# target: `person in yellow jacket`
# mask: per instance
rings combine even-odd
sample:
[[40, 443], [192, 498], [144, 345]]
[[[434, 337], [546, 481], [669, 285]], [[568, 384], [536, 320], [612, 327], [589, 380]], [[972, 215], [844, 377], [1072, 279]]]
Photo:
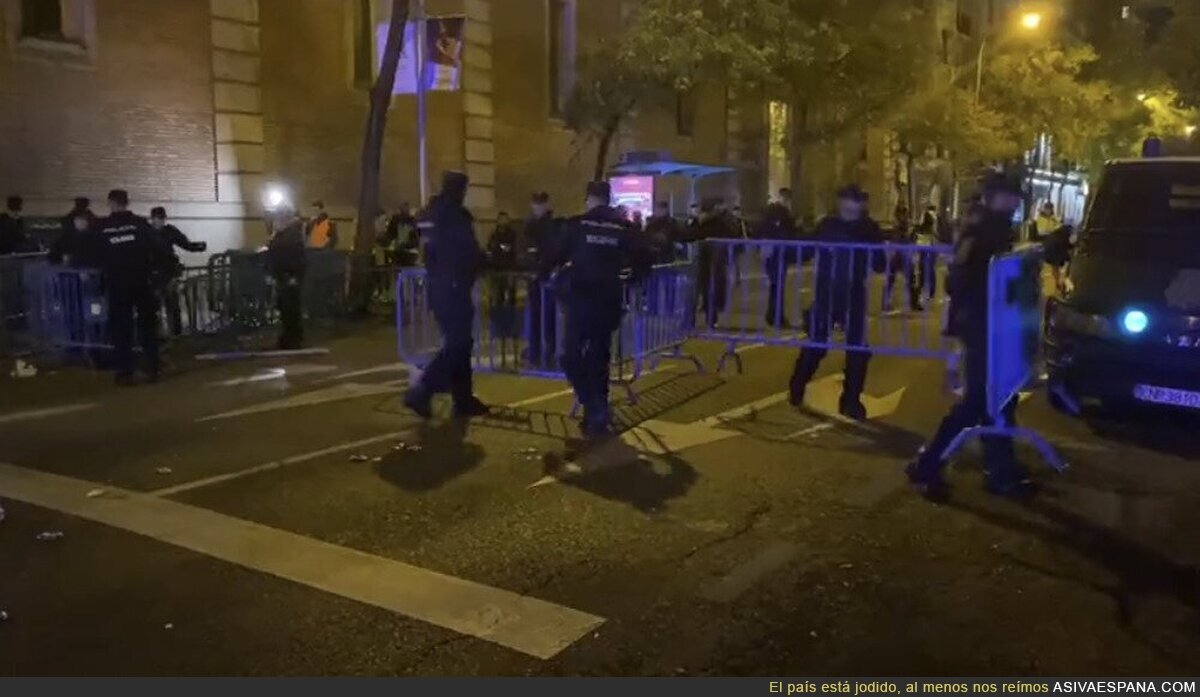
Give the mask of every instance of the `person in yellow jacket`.
[[305, 232], [308, 247], [316, 249], [333, 249], [337, 247], [338, 241], [338, 233], [336, 224], [326, 212], [324, 202], [319, 200], [313, 203], [313, 217], [308, 221]]

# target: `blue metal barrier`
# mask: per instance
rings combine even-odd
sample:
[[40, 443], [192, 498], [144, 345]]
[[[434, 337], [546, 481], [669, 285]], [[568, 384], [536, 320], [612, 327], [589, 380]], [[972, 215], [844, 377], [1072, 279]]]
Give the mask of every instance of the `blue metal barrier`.
[[[948, 247], [899, 244], [862, 244], [785, 241], [708, 240], [697, 271], [698, 294], [693, 313], [699, 312], [700, 320], [691, 337], [727, 344], [717, 370], [731, 360], [742, 370], [738, 347], [752, 344], [833, 350], [867, 350], [880, 354], [944, 360], [952, 348], [943, 335], [945, 304], [944, 271], [952, 251]], [[742, 259], [763, 259], [762, 273], [733, 273]], [[897, 298], [897, 279], [904, 280], [899, 289], [904, 297]], [[900, 308], [896, 300], [906, 300], [906, 308]]]
[[[529, 274], [495, 272], [486, 274], [471, 289], [475, 308], [473, 366], [477, 371], [556, 379], [566, 379], [559, 362], [566, 319], [564, 311], [552, 283]], [[636, 399], [631, 386], [642, 375], [647, 365], [668, 357], [690, 360], [699, 368], [699, 362], [682, 351], [689, 334], [679, 319], [684, 316], [693, 276], [690, 264], [675, 264], [655, 268], [643, 283], [625, 287], [626, 311], [614, 339], [611, 375], [614, 383], [624, 388], [632, 402]], [[396, 319], [400, 360], [421, 369], [427, 365], [441, 344], [441, 335], [429, 304], [425, 268], [402, 269], [396, 282]]]
[[112, 348], [107, 336], [107, 302], [100, 273], [86, 269], [65, 269], [41, 263], [27, 265], [24, 270], [26, 317], [26, 330], [29, 343], [37, 350], [61, 351], [74, 349], [91, 350]]
[[988, 290], [987, 373], [987, 409], [990, 425], [982, 425], [963, 431], [947, 447], [941, 458], [949, 459], [971, 439], [992, 436], [1002, 436], [1025, 441], [1034, 447], [1052, 468], [1063, 473], [1069, 467], [1056, 450], [1038, 432], [1011, 424], [1004, 412], [1037, 377], [1042, 313], [1042, 248], [1034, 247], [993, 259], [989, 266]]

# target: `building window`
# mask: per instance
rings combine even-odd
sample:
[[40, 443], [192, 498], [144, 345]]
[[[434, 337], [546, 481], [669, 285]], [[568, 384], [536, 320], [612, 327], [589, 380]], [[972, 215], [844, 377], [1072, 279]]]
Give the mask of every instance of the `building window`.
[[53, 41], [67, 41], [64, 32], [64, 20], [61, 0], [21, 0], [21, 37]]
[[577, 34], [577, 13], [576, 0], [547, 0], [547, 32], [548, 100], [549, 111], [552, 116], [560, 117], [575, 81]]
[[697, 104], [696, 91], [693, 89], [686, 92], [676, 92], [676, 128], [678, 136], [692, 136], [694, 132]]
[[10, 47], [17, 56], [86, 65], [92, 61], [96, 36], [94, 9], [94, 0], [0, 0], [0, 8]]

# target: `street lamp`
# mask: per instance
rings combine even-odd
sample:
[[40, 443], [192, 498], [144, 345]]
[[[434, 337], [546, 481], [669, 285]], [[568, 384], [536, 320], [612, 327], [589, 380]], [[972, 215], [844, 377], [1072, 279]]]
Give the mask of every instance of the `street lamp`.
[[[980, 102], [982, 90], [983, 72], [988, 41], [988, 34], [984, 34], [981, 39], [977, 61], [977, 72], [975, 101], [977, 104]], [[1020, 26], [1027, 31], [1032, 32], [1038, 30], [1042, 25], [1044, 17], [1042, 13], [1038, 12], [1024, 12], [1020, 18]]]
[[1196, 125], [1189, 125], [1185, 127], [1185, 132], [1188, 138], [1193, 136], [1196, 132], [1198, 128]]

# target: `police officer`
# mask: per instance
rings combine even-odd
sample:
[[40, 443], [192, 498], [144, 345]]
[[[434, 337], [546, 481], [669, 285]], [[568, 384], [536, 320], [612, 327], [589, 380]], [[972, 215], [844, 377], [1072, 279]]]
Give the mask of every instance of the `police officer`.
[[[806, 250], [805, 258], [816, 254], [816, 294], [809, 316], [809, 336], [815, 342], [828, 343], [832, 328], [841, 325], [848, 348], [846, 352], [845, 377], [839, 410], [842, 415], [855, 420], [866, 420], [867, 412], [860, 398], [865, 384], [870, 353], [867, 347], [867, 284], [871, 272], [882, 273], [886, 270], [886, 256], [882, 251], [850, 248]], [[851, 185], [838, 191], [838, 210], [836, 215], [827, 216], [817, 226], [814, 236], [815, 242], [878, 245], [884, 241], [882, 229], [867, 213], [868, 195], [857, 186]], [[807, 347], [800, 352], [790, 383], [790, 402], [799, 408], [803, 403], [807, 386], [816, 373], [827, 350]]]
[[[699, 247], [697, 281], [700, 308], [708, 328], [716, 328], [720, 314], [726, 307], [728, 291], [728, 270], [731, 259], [731, 247], [703, 244]], [[703, 200], [696, 224], [688, 229], [683, 239], [690, 244], [701, 243], [707, 240], [729, 240], [735, 237], [733, 222], [725, 208], [723, 200], [718, 197], [708, 197]]]
[[486, 415], [491, 410], [473, 394], [472, 357], [474, 312], [472, 290], [486, 259], [475, 236], [473, 215], [464, 206], [468, 177], [460, 172], [449, 171], [444, 174], [441, 191], [427, 210], [428, 240], [425, 246], [429, 303], [443, 337], [443, 345], [416, 385], [405, 396], [405, 405], [424, 419], [432, 418], [431, 399], [436, 394], [449, 392], [453, 399], [455, 417], [466, 418]]
[[553, 367], [557, 342], [557, 303], [544, 278], [553, 270], [554, 263], [562, 248], [562, 221], [554, 215], [549, 195], [543, 191], [531, 195], [531, 212], [525, 223], [520, 240], [518, 262], [523, 269], [537, 274], [530, 283], [528, 297], [531, 325], [527, 331], [529, 344], [526, 359], [536, 367]]
[[135, 368], [133, 350], [136, 311], [136, 332], [142, 348], [146, 374], [152, 383], [158, 379], [160, 365], [158, 339], [158, 305], [153, 278], [162, 261], [162, 248], [153, 229], [145, 219], [129, 211], [129, 196], [125, 190], [110, 191], [107, 198], [110, 215], [97, 221], [95, 233], [88, 238], [95, 251], [92, 255], [103, 275], [108, 295], [109, 331], [114, 347], [117, 383], [121, 385], [133, 385]]
[[[984, 183], [984, 207], [981, 217], [965, 229], [956, 246], [955, 255], [947, 280], [951, 296], [947, 333], [961, 340], [964, 354], [965, 388], [963, 396], [942, 422], [936, 434], [906, 471], [911, 482], [918, 491], [932, 498], [944, 496], [946, 489], [941, 473], [944, 465], [943, 452], [961, 431], [988, 422], [987, 404], [988, 282], [990, 261], [996, 256], [1011, 251], [1012, 217], [1022, 201], [1022, 184], [1017, 178], [998, 173], [989, 176]], [[1012, 438], [990, 437], [983, 440], [988, 491], [997, 495], [1025, 494], [1030, 488], [1028, 474], [1016, 463]], [[1004, 415], [1011, 426], [1018, 400], [1014, 399], [1006, 408]]]
[[[781, 329], [789, 327], [789, 321], [785, 314], [786, 304], [786, 281], [788, 268], [796, 262], [795, 250], [786, 245], [768, 248], [764, 264], [768, 282], [767, 309], [765, 319], [767, 326]], [[799, 238], [799, 230], [792, 207], [792, 191], [787, 188], [780, 188], [777, 199], [767, 207], [756, 235], [761, 239], [791, 242]]]
[[564, 245], [558, 259], [562, 268], [557, 276], [559, 291], [565, 298], [566, 316], [562, 362], [568, 379], [584, 412], [583, 433], [588, 438], [602, 437], [610, 431], [609, 405], [609, 370], [613, 335], [620, 326], [624, 300], [622, 274], [625, 269], [632, 269], [635, 281], [648, 274], [651, 262], [650, 251], [628, 221], [610, 204], [611, 190], [608, 182], [591, 182], [587, 188], [587, 212], [568, 221], [564, 233]]
[[270, 222], [272, 233], [267, 250], [268, 270], [275, 284], [277, 307], [280, 315], [281, 333], [277, 343], [277, 350], [286, 351], [300, 349], [304, 340], [302, 297], [304, 279], [308, 269], [304, 224], [289, 202], [274, 211]]
[[180, 300], [180, 286], [179, 282], [184, 267], [175, 251], [176, 248], [193, 253], [200, 253], [207, 250], [207, 243], [192, 241], [174, 225], [167, 222], [167, 211], [162, 206], [151, 209], [150, 224], [159, 234], [159, 242], [163, 247], [160, 257], [162, 264], [158, 279], [171, 335], [176, 338], [182, 334], [182, 310]]

